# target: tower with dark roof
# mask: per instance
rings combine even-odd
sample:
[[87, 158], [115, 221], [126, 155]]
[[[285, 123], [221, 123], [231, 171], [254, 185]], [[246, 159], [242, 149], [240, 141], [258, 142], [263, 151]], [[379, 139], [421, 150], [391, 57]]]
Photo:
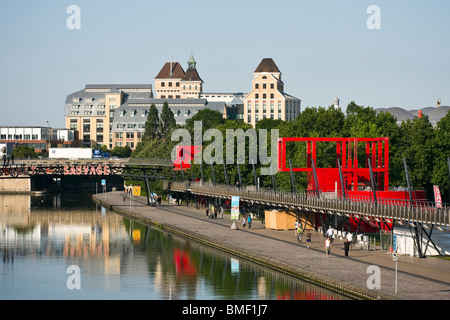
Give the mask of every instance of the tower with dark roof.
[[258, 121], [267, 118], [278, 119], [285, 121], [294, 120], [301, 111], [301, 100], [284, 92], [284, 84], [281, 78], [282, 74], [272, 58], [264, 58], [260, 63], [255, 70], [252, 85], [252, 89], [247, 95], [244, 100], [244, 122], [249, 123], [255, 126]]
[[196, 62], [192, 54], [191, 54], [190, 58], [187, 63], [188, 64], [188, 68], [185, 73], [181, 80], [181, 98], [189, 98], [198, 99], [203, 91], [203, 81], [200, 77], [197, 71], [196, 66]]

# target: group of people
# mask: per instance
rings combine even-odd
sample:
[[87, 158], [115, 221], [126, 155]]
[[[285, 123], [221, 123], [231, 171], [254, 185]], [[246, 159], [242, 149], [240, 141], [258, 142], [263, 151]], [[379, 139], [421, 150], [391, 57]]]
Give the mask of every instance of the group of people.
[[[326, 257], [329, 257], [333, 245], [332, 244], [334, 240], [334, 233], [333, 228], [329, 227], [326, 233], [326, 239], [324, 245]], [[342, 247], [343, 248], [345, 257], [349, 257], [348, 256], [349, 251], [352, 247], [351, 243], [352, 239], [352, 234], [349, 232], [346, 237]], [[297, 239], [301, 242], [301, 236], [302, 236], [304, 232], [300, 223], [299, 225], [297, 221], [295, 223], [295, 227]], [[312, 234], [311, 234], [310, 230], [307, 230], [306, 237], [307, 244], [307, 248], [310, 248], [311, 244], [311, 238]]]
[[248, 226], [249, 231], [251, 227], [252, 221], [251, 215], [248, 215], [244, 217], [243, 216], [242, 225], [244, 229], [247, 224]]
[[14, 164], [14, 155], [6, 155], [4, 152], [2, 157], [3, 159], [3, 166], [9, 165], [9, 164], [11, 160], [11, 164]]
[[220, 206], [218, 210], [215, 206], [211, 206], [211, 211], [207, 206], [206, 209], [206, 218], [217, 218], [218, 213], [223, 219], [223, 217], [224, 210], [222, 206]]
[[[328, 257], [331, 252], [332, 246], [332, 244], [334, 240], [334, 235], [333, 237], [334, 232], [332, 228], [330, 226], [327, 231], [326, 236], [325, 245], [324, 243], [326, 255]], [[349, 250], [350, 250], [352, 246], [351, 244], [352, 238], [352, 234], [349, 232], [346, 237], [342, 247], [343, 248], [345, 257], [348, 257]]]

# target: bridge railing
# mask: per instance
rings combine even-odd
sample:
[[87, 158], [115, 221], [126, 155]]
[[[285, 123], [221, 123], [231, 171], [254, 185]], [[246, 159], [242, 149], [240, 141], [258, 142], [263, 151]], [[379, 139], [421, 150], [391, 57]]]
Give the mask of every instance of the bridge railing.
[[412, 223], [428, 224], [432, 226], [440, 226], [441, 229], [448, 229], [450, 224], [450, 211], [448, 207], [438, 208], [429, 204], [417, 206], [405, 206], [404, 204], [388, 203], [377, 203], [366, 201], [357, 201], [334, 197], [320, 197], [308, 195], [307, 193], [295, 193], [284, 191], [276, 191], [269, 189], [257, 189], [253, 186], [250, 186], [238, 189], [233, 186], [219, 185], [213, 185], [212, 183], [190, 182], [172, 182], [164, 181], [164, 188], [181, 192], [190, 192], [196, 194], [225, 198], [229, 198], [232, 196], [237, 196], [246, 201], [289, 208], [289, 207], [303, 209], [323, 213], [343, 215], [349, 215], [365, 219], [386, 220], [387, 222]]

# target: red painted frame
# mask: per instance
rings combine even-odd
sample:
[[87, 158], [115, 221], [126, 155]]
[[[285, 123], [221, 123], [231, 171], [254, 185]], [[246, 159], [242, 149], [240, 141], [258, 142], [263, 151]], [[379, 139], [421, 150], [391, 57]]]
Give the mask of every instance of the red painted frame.
[[[345, 190], [349, 190], [348, 186], [357, 186], [361, 180], [370, 181], [370, 173], [368, 165], [368, 161], [370, 161], [374, 175], [377, 179], [377, 191], [388, 190], [389, 180], [389, 138], [385, 137], [379, 138], [339, 138], [307, 137], [303, 138], [297, 137], [283, 137], [278, 139], [278, 170], [285, 172], [290, 171], [290, 168], [286, 166], [286, 142], [306, 142], [307, 146], [306, 150], [307, 154], [307, 166], [303, 168], [292, 168], [293, 172], [309, 172], [311, 175], [313, 170], [311, 159], [317, 166], [316, 155], [316, 148], [317, 142], [336, 142], [336, 168], [316, 168], [316, 172], [319, 180], [319, 188], [323, 192], [328, 192], [332, 191], [329, 186], [333, 185], [339, 175], [339, 170], [337, 164], [337, 159], [340, 159], [344, 180], [346, 185]], [[364, 167], [359, 167], [358, 160], [358, 143], [365, 143], [365, 162]], [[328, 186], [324, 191], [323, 186]], [[339, 178], [337, 183], [340, 185]]]

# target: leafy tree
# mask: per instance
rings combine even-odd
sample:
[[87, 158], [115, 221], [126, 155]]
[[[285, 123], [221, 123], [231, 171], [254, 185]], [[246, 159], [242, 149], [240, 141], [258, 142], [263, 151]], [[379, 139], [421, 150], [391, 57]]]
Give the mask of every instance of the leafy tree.
[[221, 124], [225, 124], [225, 120], [223, 117], [222, 113], [216, 110], [208, 109], [210, 108], [206, 108], [199, 111], [192, 117], [186, 121], [186, 127], [188, 130], [193, 131], [195, 121], [201, 121], [202, 125], [203, 131], [205, 131], [211, 128], [214, 128]]
[[11, 156], [14, 156], [14, 158], [37, 158], [38, 155], [37, 154], [34, 149], [34, 148], [24, 145], [19, 145], [12, 151]]
[[117, 146], [111, 151], [111, 155], [123, 158], [128, 158], [131, 156], [132, 152], [131, 148], [127, 145], [122, 147], [121, 146]]
[[447, 159], [450, 155], [450, 112], [448, 112], [447, 115], [442, 118], [438, 121], [435, 129], [435, 133], [433, 146], [434, 150], [433, 172], [431, 181], [433, 185], [439, 185], [441, 192], [445, 195], [447, 193], [446, 202], [450, 202], [450, 174]]
[[[422, 116], [421, 118], [415, 117], [412, 121], [408, 119], [407, 121], [402, 122], [400, 129], [403, 138], [400, 142], [399, 149], [399, 156], [406, 159], [408, 169], [412, 183], [415, 189], [419, 189], [426, 190], [428, 195], [431, 195], [432, 187], [431, 178], [433, 171], [434, 147], [433, 149], [434, 135], [434, 130], [427, 116]], [[403, 171], [403, 181], [406, 179]]]

